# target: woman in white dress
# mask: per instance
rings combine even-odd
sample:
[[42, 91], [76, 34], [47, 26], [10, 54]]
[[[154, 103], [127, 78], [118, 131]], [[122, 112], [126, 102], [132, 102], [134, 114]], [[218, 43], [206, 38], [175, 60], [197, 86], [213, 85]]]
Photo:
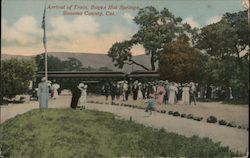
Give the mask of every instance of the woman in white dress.
[[85, 85], [82, 83], [80, 83], [78, 87], [81, 91], [81, 95], [78, 102], [78, 106], [79, 106], [81, 110], [84, 109], [85, 109], [85, 105], [86, 101], [87, 97], [86, 99], [87, 95], [87, 85]]
[[177, 87], [176, 87], [174, 82], [172, 82], [169, 88], [169, 99], [168, 103], [173, 105], [174, 104], [175, 104], [176, 95]]
[[190, 93], [189, 95], [190, 88], [188, 84], [186, 83], [183, 88], [182, 91], [183, 89], [182, 96], [182, 101], [184, 105], [189, 105], [190, 101]]
[[138, 90], [137, 99], [142, 100], [143, 99], [142, 90], [141, 92], [142, 86], [141, 82], [140, 84], [139, 82], [138, 87], [139, 89]]
[[60, 85], [55, 82], [52, 84], [53, 94], [53, 99], [57, 99], [58, 95], [58, 90], [60, 87]]

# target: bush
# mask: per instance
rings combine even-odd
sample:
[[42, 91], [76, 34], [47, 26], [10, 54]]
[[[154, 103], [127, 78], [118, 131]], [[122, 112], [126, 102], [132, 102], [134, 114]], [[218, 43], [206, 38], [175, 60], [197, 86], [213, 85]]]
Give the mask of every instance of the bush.
[[224, 120], [220, 120], [219, 123], [221, 125], [227, 125], [227, 122]]
[[14, 59], [10, 59], [8, 60], [4, 60], [2, 63], [2, 81], [4, 81], [4, 84], [2, 84], [3, 88], [2, 87], [3, 93], [3, 97], [12, 98], [19, 94], [27, 93], [30, 82], [30, 81], [34, 80], [36, 69], [37, 71], [37, 68], [34, 60], [22, 60]]
[[207, 120], [208, 123], [216, 123], [217, 122], [217, 118], [214, 116], [209, 116]]
[[227, 125], [227, 126], [232, 127], [236, 127], [237, 126], [235, 122], [234, 121], [230, 121]]
[[180, 116], [180, 113], [177, 111], [173, 113], [173, 116]]
[[185, 118], [186, 116], [186, 114], [181, 114], [181, 117]]
[[193, 118], [193, 114], [188, 114], [187, 117], [187, 119], [192, 119]]
[[173, 111], [169, 111], [168, 113], [169, 115], [173, 115]]

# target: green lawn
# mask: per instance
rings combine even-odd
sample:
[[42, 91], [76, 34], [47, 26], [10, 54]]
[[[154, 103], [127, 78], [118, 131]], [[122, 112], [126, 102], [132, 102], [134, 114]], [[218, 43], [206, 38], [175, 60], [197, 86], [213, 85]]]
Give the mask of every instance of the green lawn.
[[106, 157], [108, 158], [126, 156], [135, 157], [151, 157], [160, 156], [179, 157], [183, 156], [188, 157], [230, 157], [239, 155], [232, 152], [226, 147], [221, 147], [219, 143], [214, 143], [209, 139], [203, 139], [196, 137], [188, 138], [173, 133], [169, 133], [162, 129], [156, 129], [137, 124], [132, 121], [128, 121], [117, 119], [116, 120], [114, 114], [87, 110], [82, 111], [78, 110], [64, 109], [48, 109], [44, 110], [34, 110], [18, 116], [0, 125], [1, 132], [0, 146], [2, 146], [2, 155], [7, 157], [16, 158], [68, 158], [101, 157]]

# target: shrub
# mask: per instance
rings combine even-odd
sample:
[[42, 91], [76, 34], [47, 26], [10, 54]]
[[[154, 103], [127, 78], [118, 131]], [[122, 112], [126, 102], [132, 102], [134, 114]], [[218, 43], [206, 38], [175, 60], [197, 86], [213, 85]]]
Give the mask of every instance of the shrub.
[[187, 119], [192, 119], [193, 118], [193, 114], [188, 114], [187, 117]]
[[180, 116], [180, 113], [177, 111], [173, 113], [173, 116]]
[[224, 120], [220, 120], [219, 123], [221, 125], [227, 125], [227, 122]]
[[2, 81], [4, 81], [4, 84], [2, 84], [3, 96], [3, 97], [12, 98], [19, 94], [25, 93], [28, 92], [28, 88], [30, 83], [30, 81], [34, 80], [36, 69], [37, 71], [37, 68], [34, 60], [22, 60], [14, 59], [10, 59], [8, 60], [4, 60], [2, 63]]
[[232, 127], [236, 127], [237, 126], [235, 122], [234, 121], [230, 121], [227, 125], [227, 126]]
[[173, 115], [173, 111], [169, 111], [168, 113], [169, 115]]
[[207, 120], [208, 123], [216, 123], [217, 122], [217, 118], [214, 116], [209, 116]]
[[181, 117], [185, 118], [186, 116], [186, 114], [181, 114]]

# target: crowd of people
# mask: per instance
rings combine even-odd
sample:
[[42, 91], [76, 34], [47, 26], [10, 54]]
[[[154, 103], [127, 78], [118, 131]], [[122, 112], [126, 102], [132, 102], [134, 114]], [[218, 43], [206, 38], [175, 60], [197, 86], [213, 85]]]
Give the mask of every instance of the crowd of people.
[[[103, 94], [106, 98], [106, 103], [111, 95], [111, 104], [114, 104], [115, 101], [128, 101], [130, 94], [133, 100], [147, 100], [150, 105], [151, 106], [155, 104], [160, 106], [167, 105], [173, 105], [178, 103], [185, 105], [190, 105], [192, 104], [196, 105], [196, 97], [201, 98], [205, 96], [205, 97], [209, 99], [216, 96], [218, 91], [222, 93], [218, 87], [214, 87], [210, 86], [206, 89], [204, 93], [204, 87], [198, 87], [198, 84], [193, 82], [185, 83], [184, 84], [160, 80], [140, 83], [137, 79], [133, 82], [128, 83], [128, 80], [122, 81], [112, 81], [104, 83], [101, 89]], [[39, 103], [40, 107], [44, 108], [48, 108], [48, 98], [50, 97], [54, 99], [58, 97], [60, 86], [55, 80], [53, 82], [47, 81], [43, 78], [41, 83], [39, 83], [38, 88], [38, 93]], [[82, 82], [71, 90], [72, 94], [71, 106], [73, 108], [79, 107], [84, 110], [87, 96], [87, 85]], [[232, 92], [229, 88], [229, 97], [232, 98]]]
[[161, 80], [152, 82], [148, 82], [142, 83], [137, 80], [130, 84], [125, 80], [126, 81], [111, 82], [107, 82], [103, 85], [102, 90], [103, 93], [106, 97], [106, 101], [108, 100], [108, 96], [111, 96], [111, 100], [113, 104], [115, 100], [120, 101], [122, 98], [122, 101], [127, 101], [128, 99], [129, 94], [131, 94], [134, 101], [135, 100], [140, 100], [152, 98], [156, 99], [157, 104], [161, 105], [166, 104], [164, 105], [171, 104], [175, 104], [179, 101], [183, 101], [181, 102], [186, 105], [191, 105], [192, 101], [195, 105], [196, 104], [196, 100], [197, 90], [195, 83], [192, 82], [183, 84], [178, 84], [174, 82], [162, 81]]

